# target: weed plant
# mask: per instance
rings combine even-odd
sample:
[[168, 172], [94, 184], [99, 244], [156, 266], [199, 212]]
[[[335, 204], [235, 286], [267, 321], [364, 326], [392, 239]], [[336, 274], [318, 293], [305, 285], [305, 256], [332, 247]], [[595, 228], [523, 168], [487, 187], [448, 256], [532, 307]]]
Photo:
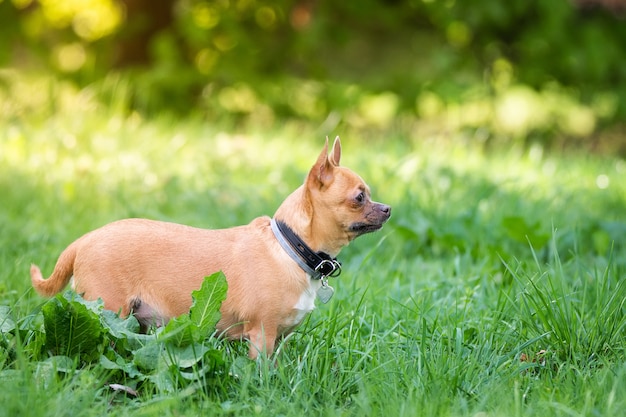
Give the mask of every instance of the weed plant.
[[[537, 147], [486, 150], [461, 135], [415, 140], [409, 130], [316, 132], [315, 127], [290, 121], [272, 131], [204, 125], [199, 119], [174, 120], [165, 115], [151, 120], [94, 102], [83, 94], [71, 95], [45, 119], [24, 114], [0, 122], [0, 415], [13, 416], [178, 416], [183, 415], [336, 416], [622, 416], [626, 406], [625, 316], [626, 218], [626, 163], [618, 158], [578, 154], [547, 154]], [[199, 315], [183, 316], [170, 327], [141, 336], [133, 319], [124, 320], [68, 292], [46, 301], [30, 289], [28, 270], [33, 261], [49, 275], [60, 252], [75, 238], [110, 221], [126, 217], [145, 217], [205, 227], [230, 227], [273, 212], [285, 196], [300, 184], [320, 149], [324, 135], [342, 135], [343, 163], [359, 172], [370, 183], [375, 199], [393, 205], [393, 216], [381, 232], [359, 238], [341, 253], [344, 273], [331, 284], [338, 290], [329, 304], [319, 306], [296, 332], [282, 341], [275, 357], [254, 362], [247, 359], [245, 345], [215, 338]], [[219, 303], [219, 297], [201, 293], [198, 298]]]

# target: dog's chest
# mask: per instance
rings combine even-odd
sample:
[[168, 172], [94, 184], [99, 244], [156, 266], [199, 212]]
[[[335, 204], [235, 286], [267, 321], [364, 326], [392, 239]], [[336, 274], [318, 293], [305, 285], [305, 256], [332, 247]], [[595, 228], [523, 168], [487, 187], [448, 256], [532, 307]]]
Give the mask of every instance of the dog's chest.
[[315, 309], [315, 301], [317, 296], [317, 292], [321, 285], [321, 281], [309, 279], [309, 285], [302, 293], [294, 306], [290, 314], [283, 325], [287, 332], [291, 330], [294, 327], [300, 324], [309, 313]]

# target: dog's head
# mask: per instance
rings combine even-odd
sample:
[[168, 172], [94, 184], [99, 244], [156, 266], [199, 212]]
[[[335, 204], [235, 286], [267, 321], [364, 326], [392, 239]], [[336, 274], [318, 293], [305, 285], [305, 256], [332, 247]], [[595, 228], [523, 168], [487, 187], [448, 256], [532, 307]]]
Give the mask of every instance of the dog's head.
[[379, 230], [389, 218], [391, 213], [391, 206], [372, 201], [369, 187], [360, 176], [347, 168], [340, 166], [341, 152], [341, 143], [337, 136], [330, 152], [328, 152], [328, 137], [322, 151], [308, 175], [304, 185], [308, 199], [311, 226], [314, 230], [314, 239], [317, 240], [317, 236], [325, 236], [326, 242], [320, 242], [325, 249], [330, 252], [336, 252], [352, 240], [363, 234]]

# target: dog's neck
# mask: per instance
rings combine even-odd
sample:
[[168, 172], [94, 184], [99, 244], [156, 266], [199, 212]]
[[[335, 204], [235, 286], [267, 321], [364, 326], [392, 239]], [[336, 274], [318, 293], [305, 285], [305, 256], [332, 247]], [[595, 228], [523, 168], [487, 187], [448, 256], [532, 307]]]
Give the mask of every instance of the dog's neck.
[[316, 223], [316, 219], [314, 205], [311, 201], [310, 193], [304, 185], [297, 189], [283, 201], [274, 214], [274, 219], [284, 221], [293, 232], [315, 252], [326, 252], [331, 258], [335, 258], [343, 247], [349, 243], [349, 238], [342, 236], [337, 236], [333, 233], [329, 233], [328, 228], [322, 227]]
[[338, 276], [341, 272], [341, 263], [326, 253], [322, 252], [314, 252], [285, 222], [271, 218], [271, 227], [274, 234], [280, 245], [291, 258], [312, 278], [317, 280], [321, 279], [323, 280], [331, 276]]

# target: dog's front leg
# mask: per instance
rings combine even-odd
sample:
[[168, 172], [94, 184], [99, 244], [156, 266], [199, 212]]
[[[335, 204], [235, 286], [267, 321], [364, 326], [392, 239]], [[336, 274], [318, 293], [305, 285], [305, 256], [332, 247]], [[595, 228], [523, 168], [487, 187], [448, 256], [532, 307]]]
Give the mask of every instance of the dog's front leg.
[[249, 357], [254, 360], [258, 358], [259, 354], [265, 355], [267, 357], [271, 356], [274, 350], [277, 333], [277, 328], [266, 323], [264, 324], [258, 323], [260, 324], [252, 325], [247, 329], [246, 333], [248, 337], [249, 345]]

